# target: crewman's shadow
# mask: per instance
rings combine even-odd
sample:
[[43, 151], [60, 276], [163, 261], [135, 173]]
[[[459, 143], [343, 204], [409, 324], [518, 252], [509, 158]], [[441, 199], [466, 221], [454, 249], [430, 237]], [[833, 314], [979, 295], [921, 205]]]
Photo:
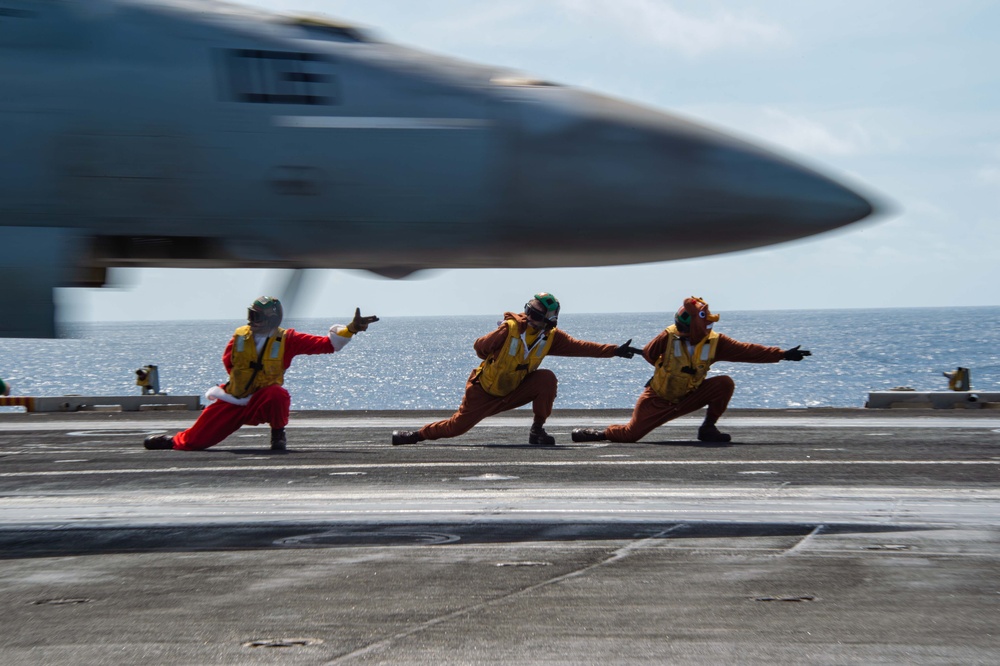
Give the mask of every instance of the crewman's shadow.
[[660, 441], [642, 442], [640, 443], [656, 446], [688, 447], [701, 448], [729, 448], [740, 443], [738, 442], [704, 442], [696, 440], [686, 441], [672, 440], [670, 441]]
[[487, 448], [510, 449], [545, 450], [567, 450], [575, 448], [580, 448], [579, 445], [567, 444], [543, 445], [521, 444], [497, 443], [474, 443], [476, 444], [453, 442], [455, 443], [435, 443], [434, 446], [438, 448]]
[[253, 455], [276, 456], [283, 456], [297, 453], [296, 451], [290, 450], [275, 450], [258, 448], [256, 449], [210, 449], [209, 451], [222, 454], [223, 453], [235, 455]]

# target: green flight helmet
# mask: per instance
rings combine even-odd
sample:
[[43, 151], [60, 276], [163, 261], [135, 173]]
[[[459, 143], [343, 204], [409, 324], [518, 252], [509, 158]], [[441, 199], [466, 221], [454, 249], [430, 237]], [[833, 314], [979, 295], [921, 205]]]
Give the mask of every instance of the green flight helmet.
[[[546, 292], [541, 292], [534, 295], [533, 299], [525, 305], [525, 313], [531, 318], [538, 320], [544, 320], [548, 329], [554, 328], [557, 324], [560, 305], [558, 299], [551, 294]], [[541, 308], [537, 307], [538, 304]]]
[[261, 296], [254, 301], [252, 305], [248, 308], [248, 323], [251, 327], [264, 328], [270, 330], [278, 327], [283, 319], [283, 309], [280, 301], [276, 298], [268, 296]]

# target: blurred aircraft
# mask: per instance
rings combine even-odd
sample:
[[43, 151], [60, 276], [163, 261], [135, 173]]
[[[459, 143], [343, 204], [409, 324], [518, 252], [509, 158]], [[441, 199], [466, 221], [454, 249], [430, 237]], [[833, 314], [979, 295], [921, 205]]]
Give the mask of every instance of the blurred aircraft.
[[56, 335], [54, 286], [103, 286], [112, 267], [208, 267], [353, 268], [398, 278], [426, 268], [595, 266], [660, 261], [735, 251], [796, 239], [847, 225], [871, 214], [873, 205], [851, 190], [782, 156], [671, 115], [587, 92], [381, 42], [358, 28], [321, 19], [285, 16], [206, 0], [0, 0], [0, 278], [6, 297], [0, 337], [47, 337]]

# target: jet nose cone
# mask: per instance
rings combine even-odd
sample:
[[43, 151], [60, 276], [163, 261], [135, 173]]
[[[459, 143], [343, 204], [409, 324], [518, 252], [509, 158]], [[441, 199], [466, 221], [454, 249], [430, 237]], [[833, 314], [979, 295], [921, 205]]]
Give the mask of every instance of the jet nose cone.
[[510, 240], [544, 227], [578, 263], [632, 263], [675, 259], [743, 250], [806, 237], [856, 222], [872, 214], [874, 207], [865, 197], [803, 165], [742, 140], [668, 114], [577, 91], [557, 91], [548, 95], [547, 101], [559, 94], [558, 103], [526, 107], [513, 153], [509, 218], [520, 221]]
[[760, 148], [723, 135], [703, 136], [703, 145], [700, 176], [722, 196], [716, 209], [723, 213], [735, 213], [732, 204], [740, 206], [746, 214], [770, 217], [775, 224], [787, 225], [789, 236], [803, 236], [837, 228], [866, 218], [875, 211], [874, 205], [859, 193], [807, 167]]
[[[717, 252], [746, 249], [800, 238], [835, 229], [864, 219], [875, 211], [872, 203], [859, 193], [804, 165], [753, 144], [670, 115], [646, 112], [641, 125], [626, 119], [637, 114], [628, 107], [616, 114], [643, 135], [641, 143], [651, 151], [644, 177], [653, 181], [639, 186], [639, 190], [663, 193], [657, 198], [647, 196], [648, 206], [660, 208], [659, 227], [666, 228], [683, 219], [690, 227], [712, 232]], [[692, 251], [702, 252], [708, 247], [696, 247]]]
[[815, 180], [826, 180], [825, 186], [818, 184], [812, 200], [816, 209], [812, 214], [821, 218], [818, 222], [827, 228], [835, 228], [856, 222], [868, 217], [876, 212], [874, 204], [858, 193], [836, 182], [817, 176]]

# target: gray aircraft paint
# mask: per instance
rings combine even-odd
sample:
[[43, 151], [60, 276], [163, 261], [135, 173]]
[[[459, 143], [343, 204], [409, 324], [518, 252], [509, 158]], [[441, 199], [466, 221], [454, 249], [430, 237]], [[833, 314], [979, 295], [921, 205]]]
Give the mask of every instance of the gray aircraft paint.
[[[867, 217], [874, 209], [864, 197], [784, 157], [672, 115], [594, 94], [377, 41], [352, 27], [312, 22], [216, 2], [119, 0], [0, 0], [0, 279], [17, 305], [0, 322], [0, 337], [55, 336], [54, 286], [102, 286], [109, 267], [301, 267], [366, 269], [397, 278], [425, 268], [592, 266], [661, 261], [749, 249], [828, 231]], [[545, 243], [532, 241], [544, 229]]]

